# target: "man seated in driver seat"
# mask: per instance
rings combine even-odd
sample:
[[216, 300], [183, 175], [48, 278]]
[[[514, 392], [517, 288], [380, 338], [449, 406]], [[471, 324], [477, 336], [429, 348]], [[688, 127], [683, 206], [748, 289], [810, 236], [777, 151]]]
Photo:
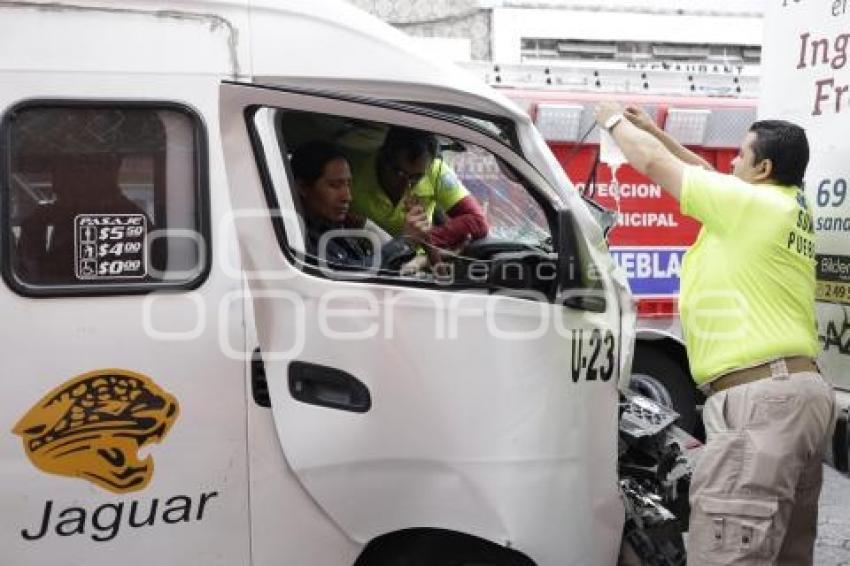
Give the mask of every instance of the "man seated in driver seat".
[[[399, 269], [405, 261], [412, 259], [415, 253], [402, 237], [390, 239], [386, 234], [377, 237], [381, 242], [378, 261], [365, 230], [366, 220], [350, 213], [352, 176], [348, 159], [342, 151], [332, 144], [321, 141], [313, 141], [298, 147], [291, 158], [291, 165], [297, 188], [304, 210], [305, 232], [305, 247], [309, 260], [331, 267], [342, 269], [367, 269], [373, 267], [388, 269]], [[328, 234], [331, 230], [364, 229], [364, 238], [341, 234]]]
[[[488, 224], [480, 205], [459, 180], [454, 171], [437, 155], [438, 143], [434, 135], [423, 131], [391, 126], [377, 154], [363, 155], [352, 160], [354, 177], [351, 209], [356, 213], [369, 218], [391, 235], [396, 236], [406, 233], [417, 244], [431, 250], [455, 248], [472, 240], [483, 238], [488, 234]], [[445, 212], [445, 220], [439, 225], [434, 225], [436, 210]]]

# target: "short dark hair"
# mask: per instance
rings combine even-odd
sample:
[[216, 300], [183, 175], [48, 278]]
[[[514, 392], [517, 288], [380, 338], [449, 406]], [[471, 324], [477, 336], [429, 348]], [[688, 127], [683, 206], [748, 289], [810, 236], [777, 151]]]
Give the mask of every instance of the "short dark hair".
[[299, 146], [293, 153], [291, 160], [292, 171], [296, 181], [312, 186], [322, 175], [325, 167], [329, 162], [342, 158], [348, 162], [348, 158], [342, 150], [333, 144], [325, 141], [312, 141]]
[[799, 126], [783, 120], [761, 120], [753, 123], [748, 130], [756, 135], [752, 145], [754, 157], [754, 165], [765, 159], [771, 160], [772, 164], [771, 180], [783, 185], [801, 187], [809, 159], [809, 147], [805, 131]]
[[388, 130], [381, 149], [385, 156], [402, 154], [406, 159], [412, 160], [416, 159], [424, 154], [428, 154], [432, 158], [436, 157], [438, 144], [436, 137], [432, 134], [424, 131], [401, 127], [392, 127]]

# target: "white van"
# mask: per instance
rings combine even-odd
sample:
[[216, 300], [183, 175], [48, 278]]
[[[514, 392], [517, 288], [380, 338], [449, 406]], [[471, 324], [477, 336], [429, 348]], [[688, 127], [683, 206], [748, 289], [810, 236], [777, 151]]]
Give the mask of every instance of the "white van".
[[[0, 162], [2, 356], [0, 458], [0, 545], [3, 564], [370, 564], [604, 565], [616, 561], [625, 517], [618, 487], [618, 388], [628, 379], [635, 316], [624, 279], [613, 272], [600, 223], [579, 197], [525, 114], [484, 85], [408, 46], [404, 36], [343, 2], [304, 0], [73, 1], [68, 3], [0, 2]], [[343, 274], [305, 259], [303, 228], [288, 162], [291, 150], [310, 139], [329, 139], [347, 149], [374, 150], [390, 125], [428, 131], [439, 138], [442, 161], [450, 165], [486, 211], [491, 234], [446, 262], [454, 275], [373, 271]]]

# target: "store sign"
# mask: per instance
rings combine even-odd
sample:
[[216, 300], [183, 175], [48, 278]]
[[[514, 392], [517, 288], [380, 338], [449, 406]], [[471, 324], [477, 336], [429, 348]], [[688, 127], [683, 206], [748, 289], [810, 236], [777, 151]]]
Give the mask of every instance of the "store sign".
[[626, 248], [611, 248], [611, 253], [616, 263], [625, 273], [633, 294], [639, 297], [658, 297], [677, 296], [680, 288], [680, 276], [682, 261], [686, 248], [674, 248], [656, 249], [640, 247]]
[[847, 119], [850, 115], [850, 62], [847, 50], [850, 45], [850, 14], [845, 3], [814, 0], [776, 0], [768, 4], [766, 13], [761, 96], [759, 114], [760, 119], [777, 118], [791, 120], [806, 129], [810, 147], [810, 160], [805, 181], [807, 199], [813, 208], [817, 267], [818, 331], [822, 351], [819, 359], [822, 369], [838, 386], [850, 389], [850, 325], [847, 318], [850, 301], [850, 199], [848, 193], [850, 166], [848, 159]]

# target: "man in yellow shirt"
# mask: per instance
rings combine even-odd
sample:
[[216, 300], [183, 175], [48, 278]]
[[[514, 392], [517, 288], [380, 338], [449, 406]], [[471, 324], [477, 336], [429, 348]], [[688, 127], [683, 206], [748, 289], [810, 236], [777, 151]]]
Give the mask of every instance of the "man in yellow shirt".
[[[426, 132], [400, 127], [391, 127], [377, 154], [355, 155], [351, 157], [353, 177], [351, 210], [356, 214], [370, 219], [393, 236], [404, 236], [418, 244], [434, 248], [452, 248], [471, 240], [487, 236], [488, 226], [484, 213], [476, 200], [463, 185], [454, 172], [438, 155], [436, 137]], [[443, 223], [434, 226], [434, 216], [437, 209], [446, 215]]]
[[817, 522], [817, 506], [822, 480], [822, 459], [834, 412], [834, 395], [813, 362], [818, 350], [814, 309], [815, 285], [814, 235], [811, 212], [801, 188], [809, 154], [805, 131], [792, 123], [776, 120], [754, 122], [743, 142], [730, 175], [716, 173], [705, 161], [676, 142], [640, 110], [604, 102], [596, 108], [596, 121], [610, 132], [631, 164], [680, 201], [681, 210], [704, 225], [683, 261], [680, 311], [693, 380], [709, 395], [703, 413], [708, 443], [692, 477], [688, 563], [693, 565], [730, 564], [812, 564]]

